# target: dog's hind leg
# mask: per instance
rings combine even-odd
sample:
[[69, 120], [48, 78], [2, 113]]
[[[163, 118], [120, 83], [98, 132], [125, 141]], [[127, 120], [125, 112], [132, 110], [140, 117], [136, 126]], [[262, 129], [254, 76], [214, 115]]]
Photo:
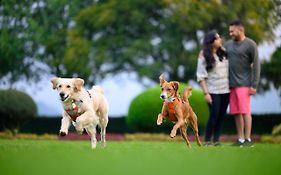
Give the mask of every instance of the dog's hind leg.
[[191, 145], [187, 137], [187, 126], [181, 126], [180, 129], [181, 134], [184, 140], [185, 140], [188, 147], [191, 148]]
[[91, 138], [91, 145], [92, 149], [95, 149], [96, 147], [97, 142], [96, 135], [96, 126], [90, 126], [86, 128], [86, 131]]
[[198, 146], [201, 146], [202, 145], [199, 137], [199, 132], [198, 127], [197, 120], [195, 117], [195, 120], [191, 120], [191, 127], [194, 133]]
[[106, 129], [108, 122], [108, 117], [107, 116], [105, 117], [101, 119], [100, 118], [100, 123], [101, 133], [100, 131], [101, 137], [101, 143], [104, 148], [106, 145]]

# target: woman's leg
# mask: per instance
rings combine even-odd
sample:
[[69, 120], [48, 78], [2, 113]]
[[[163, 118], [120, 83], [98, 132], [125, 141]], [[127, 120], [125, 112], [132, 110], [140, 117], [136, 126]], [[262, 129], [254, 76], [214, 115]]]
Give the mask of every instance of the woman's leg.
[[218, 99], [219, 101], [218, 95], [214, 94], [210, 94], [212, 98], [212, 104], [209, 104], [209, 118], [206, 126], [205, 135], [205, 141], [207, 142], [211, 141], [211, 138], [213, 134], [214, 130], [215, 122], [219, 111], [217, 110], [219, 110], [218, 106], [219, 102]]
[[219, 141], [219, 137], [220, 137], [223, 126], [223, 124], [225, 116], [229, 102], [229, 95], [228, 93], [226, 94], [221, 94], [220, 97], [220, 102], [222, 102], [218, 105], [220, 106], [219, 111], [215, 125], [214, 130], [214, 142], [218, 142]]

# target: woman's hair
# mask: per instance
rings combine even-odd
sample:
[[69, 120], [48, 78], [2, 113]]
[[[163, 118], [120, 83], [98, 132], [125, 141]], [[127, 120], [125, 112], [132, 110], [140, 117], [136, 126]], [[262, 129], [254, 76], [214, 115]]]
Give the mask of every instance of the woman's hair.
[[[215, 60], [214, 56], [212, 52], [213, 44], [216, 39], [217, 32], [215, 30], [208, 32], [205, 36], [203, 42], [203, 55], [205, 59], [206, 63], [206, 67], [207, 71], [211, 70], [214, 66], [215, 64]], [[225, 58], [226, 58], [226, 51], [221, 47], [218, 49], [217, 49], [216, 53], [219, 58], [220, 62], [221, 61]]]

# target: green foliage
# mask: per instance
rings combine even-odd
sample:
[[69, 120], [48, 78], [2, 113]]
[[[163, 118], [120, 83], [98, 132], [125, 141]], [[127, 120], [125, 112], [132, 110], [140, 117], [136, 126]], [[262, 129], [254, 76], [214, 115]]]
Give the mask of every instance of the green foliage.
[[0, 122], [3, 128], [10, 130], [15, 134], [17, 133], [22, 125], [37, 116], [37, 107], [35, 103], [31, 97], [24, 93], [19, 91], [13, 90], [0, 90]]
[[270, 85], [272, 84], [279, 92], [280, 97], [281, 97], [281, 93], [280, 89], [281, 85], [281, 68], [280, 70], [281, 64], [281, 47], [278, 47], [276, 51], [273, 54], [270, 60], [262, 64], [262, 68], [261, 79], [262, 79], [261, 84], [261, 88], [262, 90], [266, 90], [270, 89]]
[[[89, 55], [89, 50], [87, 44], [82, 40], [74, 39], [74, 44], [69, 43], [69, 40], [72, 40], [74, 33], [69, 31], [70, 28], [75, 25], [74, 21], [74, 17], [78, 14], [80, 10], [86, 7], [93, 2], [90, 1], [72, 0], [50, 0], [46, 1], [45, 5], [40, 8], [36, 8], [33, 13], [31, 21], [32, 25], [31, 30], [35, 32], [32, 36], [37, 42], [37, 47], [44, 47], [44, 52], [36, 55], [40, 60], [48, 65], [50, 69], [51, 73], [61, 77], [68, 77], [79, 76], [86, 80], [90, 74], [84, 71], [85, 65], [85, 57]], [[73, 45], [79, 49], [73, 50]], [[85, 54], [83, 53], [88, 52]]]
[[19, 1], [15, 0], [3, 1], [1, 0], [0, 5], [0, 57], [1, 61], [0, 68], [0, 79], [4, 79], [1, 83], [11, 84], [24, 78], [27, 80], [37, 81], [42, 74], [46, 72], [46, 69], [42, 68], [38, 62], [46, 63], [50, 68], [50, 73], [56, 74], [58, 76], [71, 76], [77, 72], [68, 68], [63, 68], [65, 49], [67, 42], [67, 32], [73, 22], [73, 17], [83, 8], [92, 2], [88, 1], [72, 0], [50, 0], [46, 1], [28, 0]]
[[[88, 58], [89, 64], [79, 72], [92, 71], [91, 75], [102, 78], [107, 74], [114, 74], [125, 71], [129, 72], [133, 71], [138, 73], [140, 80], [145, 77], [158, 82], [158, 75], [164, 72], [174, 79], [184, 82], [191, 79], [195, 79], [195, 72], [198, 54], [201, 47], [201, 42], [202, 38], [206, 32], [212, 29], [217, 29], [222, 35], [224, 39], [228, 38], [228, 23], [235, 19], [239, 18], [243, 20], [246, 26], [246, 34], [258, 43], [265, 40], [270, 40], [274, 39], [273, 30], [280, 20], [278, 13], [279, 4], [275, 0], [221, 1], [214, 0], [208, 1], [164, 0], [142, 0], [136, 1], [128, 0], [116, 1], [113, 0], [109, 1], [100, 1], [84, 9], [75, 17], [76, 25], [72, 30], [79, 31], [76, 36], [69, 39], [70, 43], [75, 43], [76, 38], [86, 40], [92, 46], [89, 51]], [[76, 50], [81, 49], [77, 45]], [[263, 4], [258, 6], [255, 4]]]
[[35, 68], [31, 69], [34, 64], [34, 60], [31, 59], [33, 50], [32, 45], [28, 37], [29, 29], [27, 25], [28, 19], [28, 13], [30, 13], [30, 9], [26, 7], [32, 6], [30, 1], [22, 1], [10, 0], [8, 1], [1, 1], [0, 6], [0, 43], [0, 79], [4, 77], [6, 78], [0, 82], [1, 83], [7, 83], [11, 84], [19, 80], [24, 77], [28, 79], [35, 77], [39, 72]]
[[[161, 127], [156, 125], [156, 122], [158, 114], [161, 113], [163, 102], [160, 98], [161, 89], [158, 86], [156, 87], [150, 88], [146, 90], [135, 98], [131, 103], [129, 109], [127, 119], [127, 124], [132, 128], [136, 130], [145, 132], [146, 131], [156, 127]], [[189, 99], [191, 105], [198, 118], [198, 122], [200, 126], [205, 126], [208, 118], [208, 107], [204, 99], [203, 94], [201, 91], [194, 89], [193, 88], [192, 95]], [[186, 85], [182, 83], [180, 85], [180, 93], [182, 93]], [[163, 124], [170, 125], [170, 121]]]
[[72, 77], [78, 76], [84, 79], [88, 84], [92, 84], [109, 74], [117, 74], [121, 72], [136, 72], [141, 80], [148, 78], [153, 81], [158, 81], [158, 75], [164, 72], [172, 79], [184, 82], [191, 79], [195, 79], [195, 72], [198, 54], [201, 47], [201, 42], [205, 32], [216, 28], [224, 39], [228, 39], [228, 23], [234, 19], [240, 18], [244, 21], [246, 28], [246, 35], [252, 38], [258, 43], [275, 39], [273, 32], [275, 28], [280, 22], [280, 0], [252, 0], [242, 1], [238, 0], [226, 1], [211, 0], [207, 1], [203, 0], [139, 0], [135, 1], [129, 0], [118, 1], [114, 0], [92, 1], [70, 0], [28, 0], [21, 1], [13, 0], [1, 0], [0, 7], [0, 57], [1, 61], [0, 68], [0, 78], [12, 83], [24, 78], [37, 80], [43, 69], [35, 63], [42, 62], [48, 65], [50, 73], [63, 77]]

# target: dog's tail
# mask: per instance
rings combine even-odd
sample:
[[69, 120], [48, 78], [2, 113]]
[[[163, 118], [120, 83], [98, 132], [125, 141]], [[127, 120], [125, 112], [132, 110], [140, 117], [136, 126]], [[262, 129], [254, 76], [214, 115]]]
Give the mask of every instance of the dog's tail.
[[92, 89], [90, 89], [94, 92], [98, 92], [104, 94], [104, 90], [99, 86], [94, 86], [96, 85], [92, 86]]
[[187, 86], [184, 90], [183, 95], [183, 101], [187, 102], [189, 97], [192, 95], [192, 88], [190, 85], [188, 88]]

